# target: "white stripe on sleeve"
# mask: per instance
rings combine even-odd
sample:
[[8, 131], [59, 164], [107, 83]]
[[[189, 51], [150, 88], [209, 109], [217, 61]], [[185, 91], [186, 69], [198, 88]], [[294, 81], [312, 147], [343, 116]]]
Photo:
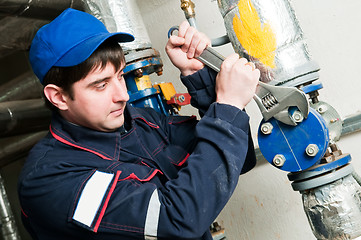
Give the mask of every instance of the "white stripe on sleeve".
[[155, 189], [150, 199], [146, 218], [145, 225], [144, 235], [146, 240], [156, 240], [157, 238], [157, 233], [159, 221], [160, 207], [160, 203], [157, 189]]
[[87, 182], [82, 192], [79, 200], [74, 214], [73, 219], [89, 227], [91, 226], [93, 221], [102, 202], [108, 188], [115, 174], [96, 171]]

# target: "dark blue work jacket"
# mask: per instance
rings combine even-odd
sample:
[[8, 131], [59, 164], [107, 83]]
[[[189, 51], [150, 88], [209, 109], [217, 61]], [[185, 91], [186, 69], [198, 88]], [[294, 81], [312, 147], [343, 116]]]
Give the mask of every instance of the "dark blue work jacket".
[[100, 132], [69, 123], [57, 114], [53, 114], [49, 134], [32, 149], [25, 164], [19, 180], [19, 195], [22, 208], [24, 224], [34, 239], [56, 240], [93, 239], [212, 239], [208, 228], [226, 204], [235, 189], [240, 174], [252, 168], [256, 162], [249, 132], [249, 118], [245, 112], [229, 105], [214, 103], [214, 73], [206, 68], [190, 76], [181, 78], [192, 96], [192, 104], [198, 107], [203, 117], [198, 121], [193, 117], [171, 116], [167, 117], [158, 113], [151, 109], [136, 109], [127, 104], [125, 117], [129, 126], [126, 132], [117, 131], [110, 133]]

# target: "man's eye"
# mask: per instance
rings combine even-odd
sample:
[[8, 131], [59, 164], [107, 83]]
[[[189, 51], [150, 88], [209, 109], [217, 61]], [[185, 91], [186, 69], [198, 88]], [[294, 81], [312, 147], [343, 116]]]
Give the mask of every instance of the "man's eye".
[[105, 88], [108, 83], [107, 82], [103, 82], [103, 83], [97, 85], [96, 88], [99, 90], [101, 90]]
[[124, 73], [120, 73], [119, 75], [118, 73], [118, 78], [119, 80], [123, 80], [124, 78]]

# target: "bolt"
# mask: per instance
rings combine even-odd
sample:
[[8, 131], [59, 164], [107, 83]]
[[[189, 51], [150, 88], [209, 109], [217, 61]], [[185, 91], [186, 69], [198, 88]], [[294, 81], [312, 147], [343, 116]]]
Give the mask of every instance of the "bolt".
[[319, 150], [318, 146], [315, 144], [309, 144], [306, 148], [306, 154], [311, 157], [312, 157], [316, 156]]
[[284, 164], [286, 160], [284, 156], [285, 155], [279, 154], [277, 154], [273, 159], [273, 161], [274, 165], [278, 167], [282, 167]]
[[267, 122], [265, 124], [264, 122], [261, 126], [261, 131], [263, 134], [267, 134], [267, 135], [272, 133], [273, 125], [271, 123]]
[[304, 118], [302, 113], [299, 111], [295, 111], [292, 115], [292, 117], [294, 121], [299, 123], [303, 121]]
[[139, 78], [143, 77], [143, 71], [141, 68], [136, 70], [135, 71], [134, 73], [137, 78]]
[[163, 73], [163, 68], [162, 67], [158, 67], [156, 71], [157, 76], [161, 76]]

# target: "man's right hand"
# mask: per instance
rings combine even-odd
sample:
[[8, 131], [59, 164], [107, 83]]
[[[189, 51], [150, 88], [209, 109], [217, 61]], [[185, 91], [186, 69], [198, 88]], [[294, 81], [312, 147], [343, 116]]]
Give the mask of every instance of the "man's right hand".
[[220, 103], [232, 105], [240, 109], [244, 109], [246, 105], [250, 102], [253, 97], [255, 93], [256, 89], [260, 76], [260, 71], [254, 67], [254, 64], [249, 62], [244, 58], [239, 58], [239, 55], [235, 53], [226, 58], [222, 64], [221, 69], [216, 78], [216, 91], [217, 97], [216, 101]]

